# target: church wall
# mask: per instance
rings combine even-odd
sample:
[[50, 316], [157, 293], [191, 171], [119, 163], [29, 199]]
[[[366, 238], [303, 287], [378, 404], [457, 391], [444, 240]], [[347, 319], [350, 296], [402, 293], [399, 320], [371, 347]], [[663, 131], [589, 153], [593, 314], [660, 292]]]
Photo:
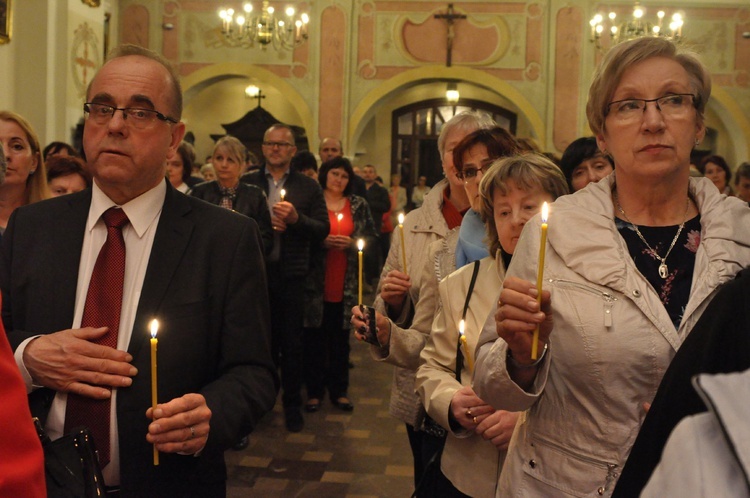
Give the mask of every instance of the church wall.
[[[81, 115], [82, 89], [104, 56], [104, 13], [111, 14], [110, 33], [112, 44], [124, 41], [138, 43], [161, 52], [176, 64], [183, 77], [186, 97], [185, 118], [197, 137], [198, 157], [204, 157], [211, 149], [210, 133], [222, 133], [221, 124], [232, 122], [258, 104], [243, 95], [245, 85], [256, 83], [268, 97], [260, 104], [279, 118], [305, 128], [313, 151], [323, 136], [336, 135], [343, 139], [349, 156], [359, 163], [370, 162], [387, 172], [390, 159], [390, 113], [408, 100], [443, 97], [446, 79], [457, 80], [463, 98], [477, 98], [502, 105], [518, 113], [518, 135], [534, 138], [546, 150], [561, 152], [571, 140], [588, 132], [584, 108], [591, 76], [601, 56], [588, 39], [588, 20], [594, 12], [614, 9], [625, 16], [633, 6], [629, 1], [610, 5], [588, 0], [454, 0], [455, 13], [467, 15], [453, 24], [452, 67], [447, 67], [447, 23], [433, 15], [446, 12], [447, 2], [424, 0], [314, 0], [295, 3], [311, 15], [310, 40], [293, 51], [228, 46], [220, 36], [218, 6], [232, 4], [239, 10], [241, 1], [191, 0], [102, 0], [100, 7], [91, 8], [79, 0], [14, 0], [12, 43], [0, 46], [0, 63], [5, 61], [0, 104], [29, 117], [44, 141], [68, 140]], [[750, 157], [750, 40], [741, 35], [750, 29], [750, 8], [744, 0], [685, 2], [663, 0], [667, 11], [680, 7], [688, 18], [684, 36], [697, 44], [713, 74], [715, 91], [706, 120], [719, 134], [713, 146], [734, 165]], [[225, 67], [241, 68], [222, 78], [216, 71]], [[270, 2], [280, 9], [285, 2]]]

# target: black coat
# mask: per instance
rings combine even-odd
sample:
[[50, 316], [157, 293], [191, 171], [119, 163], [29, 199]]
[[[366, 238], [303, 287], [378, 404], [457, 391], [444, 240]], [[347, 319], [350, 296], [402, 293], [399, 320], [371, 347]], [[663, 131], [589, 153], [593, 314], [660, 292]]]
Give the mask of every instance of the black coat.
[[[282, 273], [285, 279], [304, 279], [310, 270], [310, 245], [319, 243], [328, 235], [330, 227], [327, 208], [321, 187], [316, 181], [290, 168], [289, 173], [284, 185], [286, 192], [285, 200], [293, 204], [299, 216], [297, 223], [287, 226], [287, 230], [280, 234], [281, 240], [281, 251], [280, 258]], [[268, 181], [262, 169], [242, 176], [241, 181], [262, 188], [267, 195], [269, 191]]]
[[[241, 435], [249, 433], [275, 402], [278, 380], [270, 352], [270, 314], [263, 256], [257, 224], [245, 217], [179, 193], [167, 183], [167, 189], [137, 307], [132, 336], [127, 349], [138, 372], [129, 388], [119, 388], [116, 409], [119, 431], [122, 496], [154, 497], [171, 496], [217, 496], [225, 486], [226, 472], [224, 453]], [[13, 349], [28, 337], [69, 329], [73, 322], [80, 258], [92, 192], [88, 190], [20, 207], [12, 214], [3, 242], [0, 263], [0, 285], [2, 289], [2, 317]], [[159, 399], [162, 403], [195, 391], [203, 395], [212, 413], [208, 442], [199, 457], [162, 453], [159, 467], [152, 466], [152, 445], [145, 440], [149, 421], [144, 414], [151, 405], [150, 356], [148, 322], [155, 317], [160, 318], [158, 367]], [[39, 389], [33, 394], [42, 394], [50, 389]]]
[[[236, 195], [233, 201], [233, 210], [255, 220], [259, 227], [263, 241], [265, 253], [268, 256], [273, 244], [273, 232], [270, 214], [265, 193], [258, 187], [239, 182]], [[222, 197], [220, 184], [216, 181], [198, 183], [188, 194], [216, 205], [220, 205]]]
[[638, 497], [660, 460], [667, 440], [673, 429], [684, 417], [707, 411], [706, 406], [692, 385], [691, 380], [695, 375], [702, 373], [710, 374], [740, 372], [750, 368], [750, 269], [744, 269], [738, 276], [720, 289], [679, 349], [663, 378], [653, 402], [641, 428], [613, 494], [613, 498]]

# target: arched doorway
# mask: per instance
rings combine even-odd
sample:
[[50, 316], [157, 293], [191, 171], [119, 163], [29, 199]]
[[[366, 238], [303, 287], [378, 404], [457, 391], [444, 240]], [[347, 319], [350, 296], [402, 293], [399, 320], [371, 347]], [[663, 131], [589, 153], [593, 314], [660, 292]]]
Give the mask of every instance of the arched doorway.
[[462, 99], [457, 104], [450, 104], [444, 99], [430, 99], [410, 104], [396, 109], [392, 113], [391, 174], [401, 174], [401, 183], [409, 192], [420, 176], [426, 176], [428, 185], [432, 186], [443, 178], [442, 167], [437, 145], [438, 137], [444, 124], [458, 113], [473, 110], [483, 111], [491, 115], [497, 124], [515, 134], [518, 115], [509, 110], [480, 100]]

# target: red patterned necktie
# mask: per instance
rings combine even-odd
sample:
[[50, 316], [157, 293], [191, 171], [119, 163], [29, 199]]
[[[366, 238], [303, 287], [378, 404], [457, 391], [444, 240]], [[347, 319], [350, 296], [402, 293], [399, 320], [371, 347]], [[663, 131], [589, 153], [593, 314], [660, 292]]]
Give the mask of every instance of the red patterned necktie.
[[[101, 215], [107, 227], [107, 238], [98, 255], [91, 277], [80, 327], [109, 327], [108, 332], [101, 338], [92, 342], [116, 348], [122, 303], [125, 266], [125, 246], [121, 228], [129, 221], [123, 210], [118, 208], [110, 208]], [[103, 468], [110, 460], [110, 399], [98, 400], [69, 393], [67, 403], [65, 422], [65, 433], [78, 426], [88, 427], [91, 431], [98, 450], [100, 463]]]

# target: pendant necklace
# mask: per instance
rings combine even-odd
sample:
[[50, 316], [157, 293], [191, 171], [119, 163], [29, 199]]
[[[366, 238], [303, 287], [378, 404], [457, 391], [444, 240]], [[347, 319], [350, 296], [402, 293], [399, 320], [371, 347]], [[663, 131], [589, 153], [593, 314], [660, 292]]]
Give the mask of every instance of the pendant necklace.
[[659, 276], [663, 279], [666, 279], [668, 275], [668, 269], [666, 261], [681, 233], [687, 220], [690, 203], [690, 198], [688, 195], [685, 214], [676, 234], [673, 239], [665, 256], [661, 257], [649, 244], [641, 233], [637, 225], [633, 224], [628, 218], [625, 212], [619, 202], [617, 191], [613, 189], [613, 194], [614, 200], [619, 211], [625, 219], [633, 228], [638, 236], [650, 251], [661, 263], [658, 269]]

